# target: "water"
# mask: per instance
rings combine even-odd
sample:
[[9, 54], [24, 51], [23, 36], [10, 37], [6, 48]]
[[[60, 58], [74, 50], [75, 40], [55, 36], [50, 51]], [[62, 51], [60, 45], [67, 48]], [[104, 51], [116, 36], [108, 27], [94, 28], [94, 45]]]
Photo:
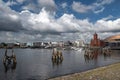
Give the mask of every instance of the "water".
[[[17, 64], [14, 68], [10, 68], [12, 67], [10, 66], [7, 67], [7, 69], [6, 71], [2, 61], [4, 55], [5, 49], [0, 49], [0, 80], [42, 80], [51, 78], [59, 76], [73, 73], [78, 72], [80, 72], [95, 68], [102, 66], [103, 66], [114, 63], [120, 62], [120, 51], [113, 51], [111, 55], [111, 56], [107, 57], [109, 56], [104, 57], [103, 55], [99, 55], [99, 54], [93, 59], [85, 59], [84, 56], [84, 51], [80, 50], [81, 51], [67, 50], [62, 51], [64, 59], [63, 59], [62, 63], [53, 63], [51, 59], [52, 54], [52, 50], [50, 49], [14, 49], [14, 53], [16, 54], [17, 60]], [[8, 55], [11, 55], [11, 50], [8, 50]]]

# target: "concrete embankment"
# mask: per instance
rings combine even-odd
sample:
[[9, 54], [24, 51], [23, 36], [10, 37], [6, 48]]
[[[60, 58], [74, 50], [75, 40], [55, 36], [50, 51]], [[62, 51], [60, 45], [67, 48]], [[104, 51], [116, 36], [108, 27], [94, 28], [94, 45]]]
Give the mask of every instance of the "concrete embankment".
[[69, 75], [59, 77], [50, 79], [48, 80], [120, 80], [120, 63], [115, 63], [117, 64], [114, 64], [102, 67], [91, 70], [85, 71], [86, 72], [77, 73]]

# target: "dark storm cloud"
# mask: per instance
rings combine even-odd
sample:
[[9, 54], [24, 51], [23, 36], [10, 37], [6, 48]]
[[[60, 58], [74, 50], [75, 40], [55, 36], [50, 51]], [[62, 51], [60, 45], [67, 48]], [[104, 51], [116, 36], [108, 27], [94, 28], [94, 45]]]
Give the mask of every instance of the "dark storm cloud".
[[17, 32], [21, 30], [24, 30], [24, 28], [23, 28], [21, 23], [20, 20], [13, 20], [8, 17], [1, 17], [0, 15], [0, 31], [4, 31]]
[[98, 31], [102, 33], [105, 32], [111, 32], [115, 33], [120, 32], [120, 29], [114, 29], [110, 30], [106, 30]]
[[32, 35], [42, 34], [44, 36], [45, 35], [49, 35], [47, 34], [52, 35], [61, 35], [62, 32], [58, 32], [53, 30], [49, 31], [48, 29], [48, 31], [44, 31], [34, 30], [24, 30], [26, 29], [22, 30], [24, 33]]

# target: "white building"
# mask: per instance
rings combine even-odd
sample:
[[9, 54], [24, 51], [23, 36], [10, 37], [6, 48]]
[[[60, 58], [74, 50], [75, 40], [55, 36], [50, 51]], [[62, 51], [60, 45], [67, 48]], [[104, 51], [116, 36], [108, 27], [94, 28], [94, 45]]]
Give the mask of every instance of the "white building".
[[27, 47], [27, 43], [19, 43], [20, 47], [22, 48], [26, 48]]

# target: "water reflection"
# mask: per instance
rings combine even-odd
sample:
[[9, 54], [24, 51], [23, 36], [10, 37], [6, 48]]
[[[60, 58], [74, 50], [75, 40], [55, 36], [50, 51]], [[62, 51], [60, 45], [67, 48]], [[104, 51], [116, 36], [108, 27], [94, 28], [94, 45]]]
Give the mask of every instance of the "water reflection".
[[[16, 53], [17, 64], [6, 64], [4, 65], [1, 61], [0, 66], [0, 80], [44, 80], [50, 78], [59, 76], [74, 73], [84, 71], [102, 66], [103, 66], [114, 63], [119, 62], [120, 62], [120, 51], [112, 51], [111, 57], [108, 56], [106, 60], [104, 60], [104, 55], [99, 51], [100, 50], [91, 52], [95, 54], [94, 57], [86, 57], [86, 60], [90, 61], [89, 63], [85, 63], [84, 55], [84, 51], [69, 50], [62, 50], [63, 59], [62, 61], [58, 60], [52, 60], [52, 49], [14, 49], [15, 55]], [[5, 49], [1, 49], [0, 52], [0, 59], [2, 59], [4, 55], [5, 51]], [[8, 50], [8, 57], [11, 54], [11, 50]]]
[[64, 60], [58, 60], [60, 59], [56, 60], [52, 60], [52, 62], [53, 66], [57, 66], [63, 63], [61, 62]]
[[63, 56], [61, 51], [56, 49], [55, 47], [53, 50], [52, 56], [52, 60], [53, 66], [57, 65], [57, 66], [62, 63], [63, 59]]
[[103, 48], [102, 53], [105, 57], [111, 56], [112, 50], [108, 48]]
[[4, 62], [4, 66], [5, 72], [6, 73], [10, 70], [14, 71], [16, 69], [16, 65], [18, 65], [13, 63], [11, 64], [5, 64]]
[[89, 62], [89, 61], [93, 60], [97, 61], [99, 55], [103, 55], [105, 60], [106, 58], [111, 56], [111, 50], [97, 49], [88, 49], [86, 50], [85, 51], [84, 56], [85, 62]]
[[12, 70], [12, 71], [16, 69], [16, 63], [17, 65], [16, 56], [14, 53], [13, 48], [12, 50], [12, 55], [11, 56], [7, 55], [7, 50], [6, 48], [5, 53], [3, 59], [3, 63], [5, 71], [5, 74], [8, 70]]

